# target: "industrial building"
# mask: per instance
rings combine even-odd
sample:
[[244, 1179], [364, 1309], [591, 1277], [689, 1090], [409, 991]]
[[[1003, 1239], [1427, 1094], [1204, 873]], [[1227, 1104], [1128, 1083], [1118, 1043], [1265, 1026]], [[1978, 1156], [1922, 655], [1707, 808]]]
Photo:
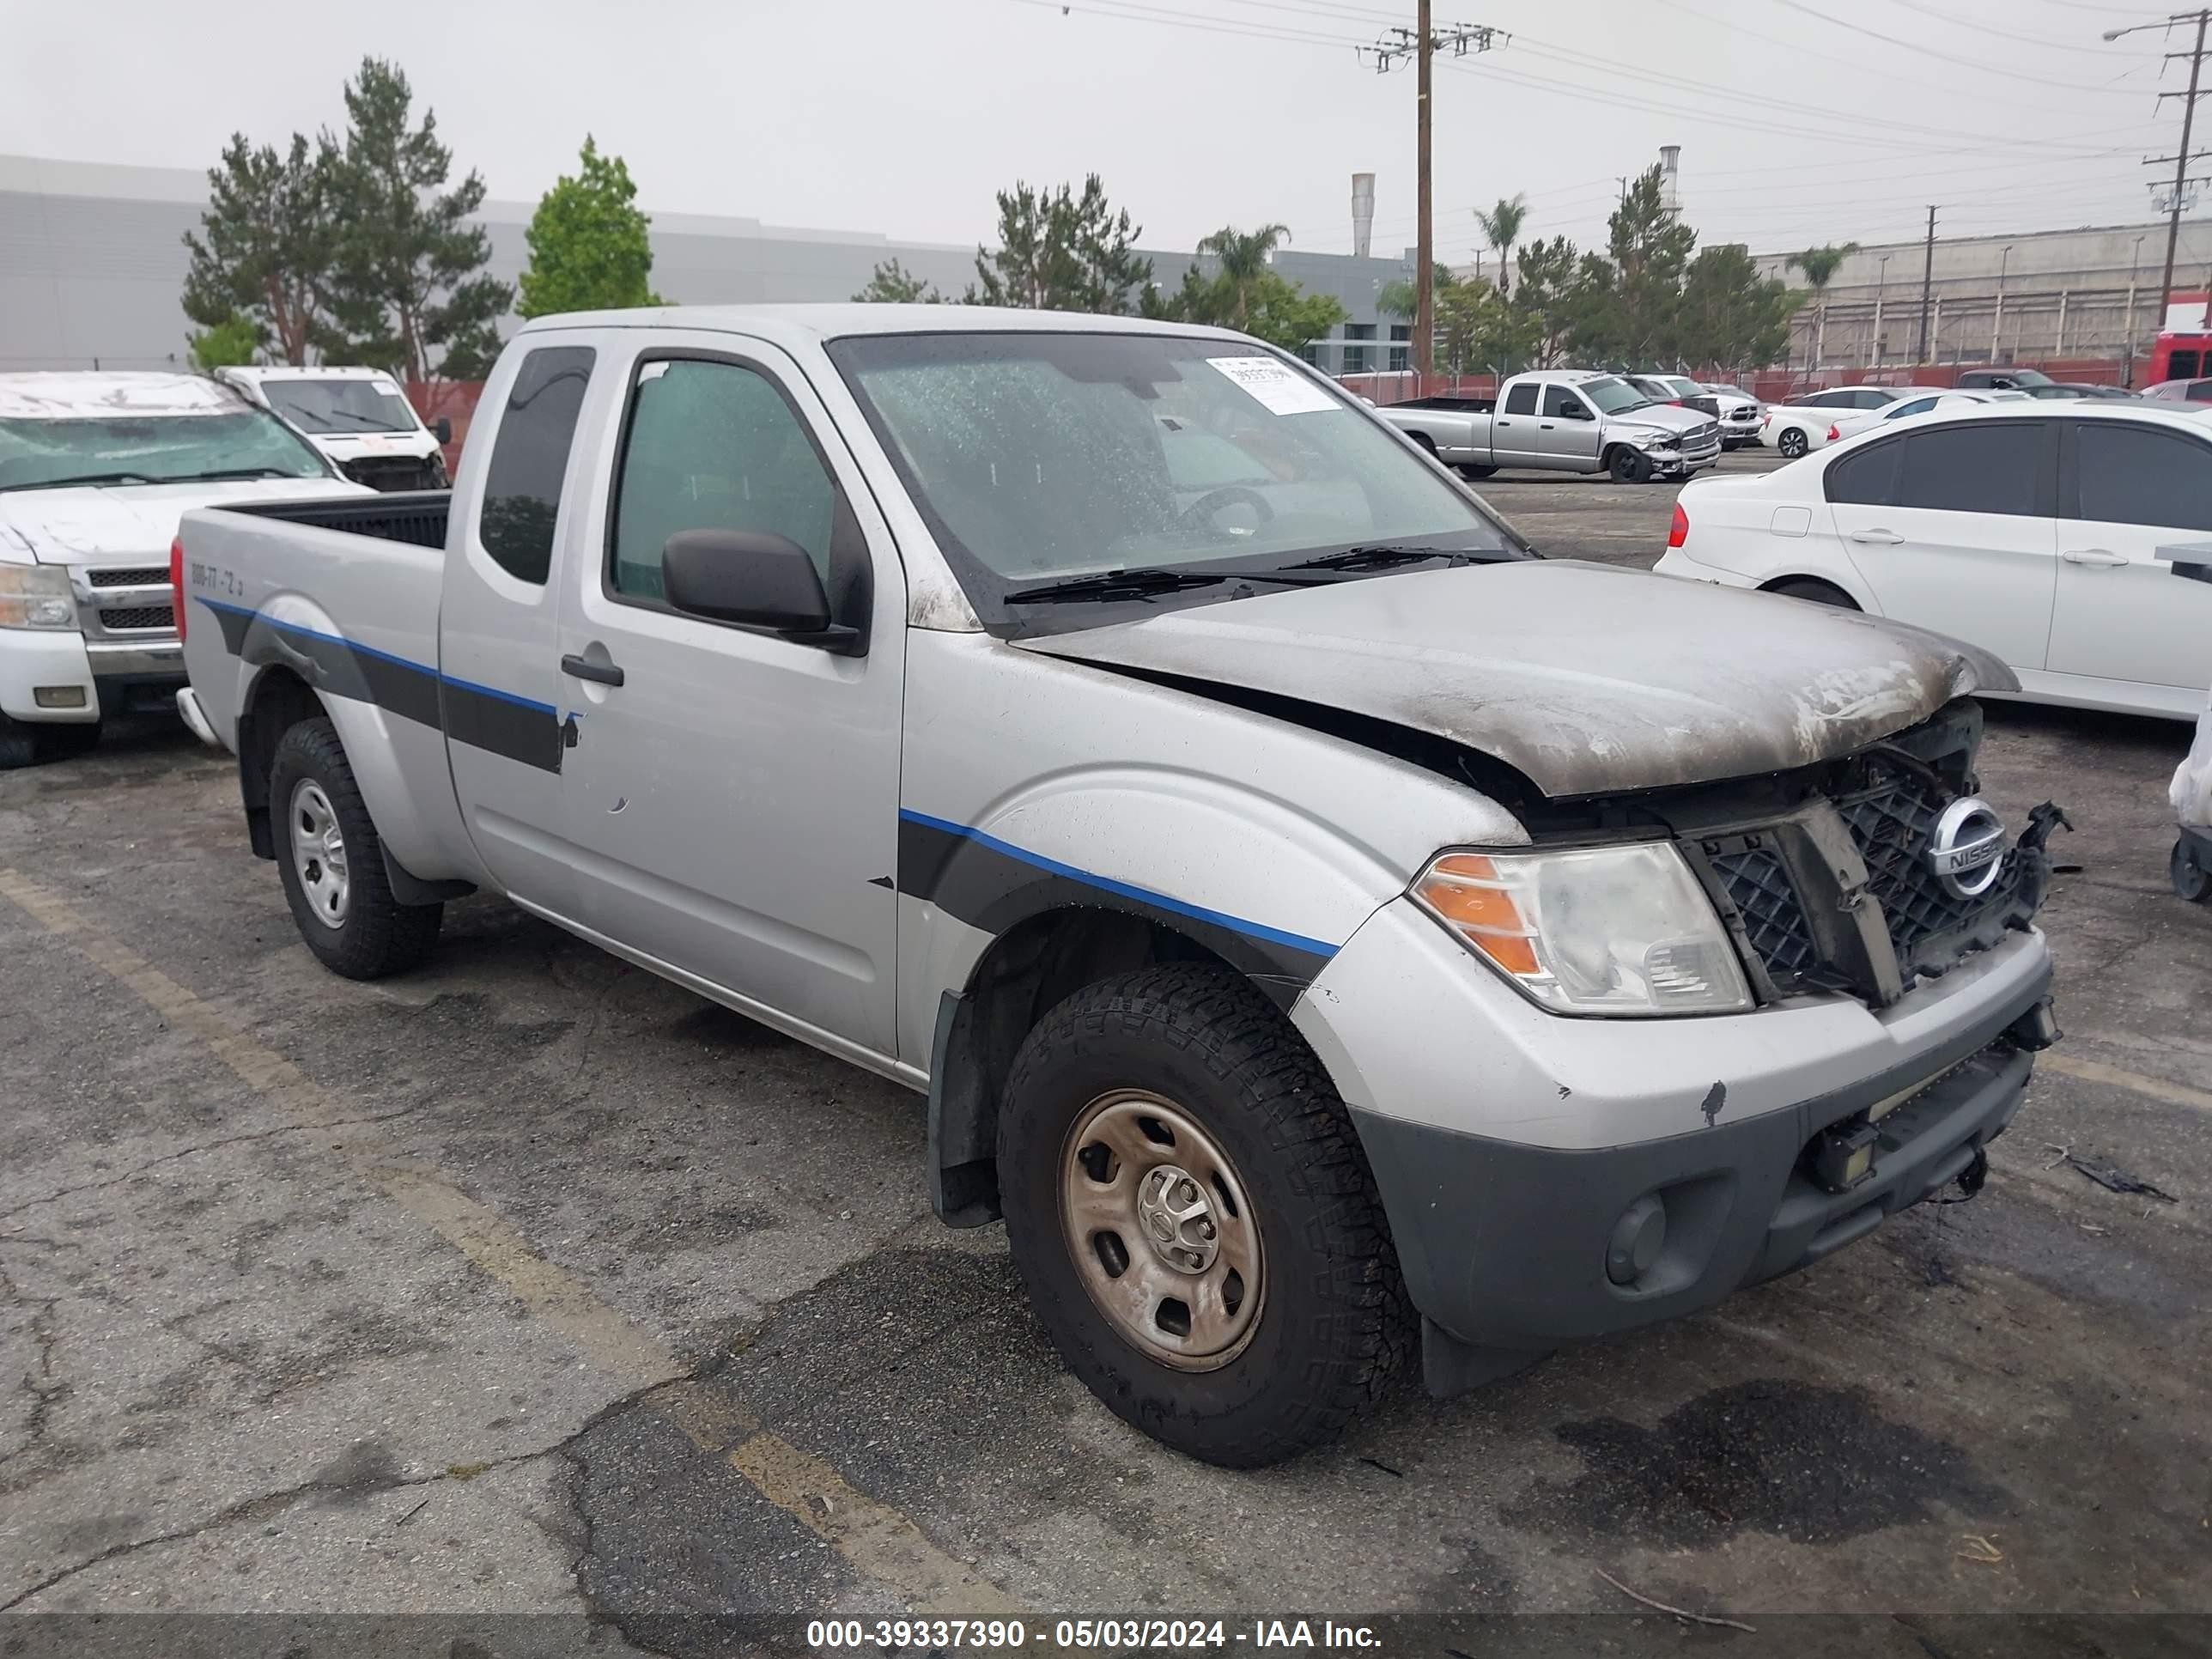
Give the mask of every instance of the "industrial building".
[[[2110, 361], [2130, 366], [2144, 355], [2163, 318], [2160, 283], [2169, 225], [2162, 219], [2147, 223], [1953, 238], [1937, 233], [1931, 268], [1925, 240], [1865, 246], [1848, 256], [1823, 291], [1810, 296], [1794, 325], [1791, 362], [1826, 368], [1871, 368], [1915, 362], [1975, 364], [2047, 361]], [[2173, 280], [2176, 291], [2203, 291], [2212, 273], [2212, 221], [2181, 225]], [[1788, 266], [1787, 252], [1758, 256], [1761, 271], [1803, 287], [1803, 276]], [[1927, 276], [1928, 346], [1920, 352], [1923, 275]]]
[[[198, 226], [207, 195], [204, 172], [0, 156], [0, 371], [60, 368], [164, 368], [185, 362], [191, 325], [179, 303], [189, 258], [182, 238]], [[653, 213], [654, 289], [678, 304], [846, 301], [866, 285], [878, 263], [891, 259], [955, 297], [975, 280], [973, 246], [896, 240], [880, 234], [771, 226], [749, 218]], [[1282, 249], [1274, 267], [1285, 278], [1339, 300], [1348, 319], [1304, 355], [1331, 373], [1403, 367], [1411, 331], [1376, 309], [1382, 289], [1411, 274], [1411, 258], [1376, 258]], [[527, 261], [525, 232], [535, 204], [489, 200], [477, 217], [490, 236], [490, 273], [512, 283]], [[1174, 290], [1194, 255], [1148, 250], [1160, 288]]]

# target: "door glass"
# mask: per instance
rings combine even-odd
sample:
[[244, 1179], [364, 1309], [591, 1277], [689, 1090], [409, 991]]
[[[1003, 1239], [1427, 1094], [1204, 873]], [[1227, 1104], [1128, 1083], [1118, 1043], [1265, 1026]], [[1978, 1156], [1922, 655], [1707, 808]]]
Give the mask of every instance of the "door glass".
[[1876, 506], [1894, 504], [1905, 443], [1901, 440], [1883, 441], [1838, 459], [1827, 469], [1826, 481], [1827, 498], [1833, 503]]
[[1511, 387], [1507, 397], [1504, 412], [1514, 415], [1529, 415], [1535, 412], [1538, 388], [1534, 383], [1523, 383]]
[[2045, 451], [2045, 428], [2038, 422], [2004, 422], [1914, 433], [1899, 440], [1904, 452], [1893, 503], [1903, 507], [2032, 517], [2038, 514]]
[[1544, 389], [1543, 416], [1553, 418], [1577, 418], [1585, 413], [1585, 407], [1578, 397], [1570, 389], [1563, 386], [1551, 386]]
[[2197, 374], [2200, 366], [2199, 353], [2193, 349], [2177, 349], [2171, 353], [2167, 374], [2171, 379], [2188, 379]]
[[2080, 515], [2085, 520], [2212, 532], [2212, 448], [2191, 438], [2152, 429], [2087, 422], [2077, 428], [2079, 447]]
[[615, 593], [654, 603], [662, 599], [661, 558], [667, 539], [681, 531], [708, 527], [773, 532], [805, 548], [828, 587], [836, 489], [797, 415], [772, 381], [754, 369], [726, 362], [677, 360], [646, 362], [639, 371], [619, 481], [610, 579]]
[[595, 352], [587, 347], [534, 349], [524, 358], [499, 420], [478, 525], [478, 540], [495, 562], [518, 580], [542, 586], [547, 579], [565, 471]]

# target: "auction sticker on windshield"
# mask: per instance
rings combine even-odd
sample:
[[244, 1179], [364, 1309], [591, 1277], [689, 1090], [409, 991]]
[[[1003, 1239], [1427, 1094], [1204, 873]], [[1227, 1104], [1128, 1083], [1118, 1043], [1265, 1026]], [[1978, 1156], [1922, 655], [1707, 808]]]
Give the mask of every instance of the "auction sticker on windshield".
[[1324, 411], [1339, 407], [1328, 393], [1279, 361], [1261, 356], [1208, 358], [1206, 362], [1277, 415]]

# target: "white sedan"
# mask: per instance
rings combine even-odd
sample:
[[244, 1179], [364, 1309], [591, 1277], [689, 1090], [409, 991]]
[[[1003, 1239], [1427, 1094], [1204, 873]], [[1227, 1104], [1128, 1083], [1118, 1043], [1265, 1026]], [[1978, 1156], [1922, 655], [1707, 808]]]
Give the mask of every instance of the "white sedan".
[[2212, 672], [2212, 414], [2148, 404], [2027, 402], [1945, 408], [1842, 441], [1824, 453], [1767, 474], [1699, 478], [1682, 489], [1659, 573], [1856, 608], [1964, 639], [1993, 652], [2015, 670], [2026, 700], [2192, 719], [2203, 708]]
[[1785, 459], [1794, 459], [1841, 439], [1835, 424], [1843, 416], [1881, 410], [1898, 400], [1938, 389], [1927, 387], [1857, 386], [1835, 388], [1808, 394], [1766, 408], [1761, 419], [1759, 442], [1776, 449]]
[[[1829, 441], [1838, 441], [1873, 429], [1885, 422], [1914, 418], [1937, 410], [1951, 410], [1963, 404], [2031, 401], [2031, 394], [2024, 391], [1966, 389], [1917, 388], [1923, 395], [1902, 397], [1881, 410], [1856, 411], [1838, 416], [1833, 423]], [[1909, 393], [1916, 388], [1901, 388]]]

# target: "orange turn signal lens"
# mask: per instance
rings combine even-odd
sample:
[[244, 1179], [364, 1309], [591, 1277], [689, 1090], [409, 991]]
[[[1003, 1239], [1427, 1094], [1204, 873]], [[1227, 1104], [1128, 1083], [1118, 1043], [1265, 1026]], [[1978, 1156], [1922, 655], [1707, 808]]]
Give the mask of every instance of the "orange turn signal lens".
[[1489, 857], [1469, 854], [1449, 855], [1437, 860], [1415, 889], [1421, 902], [1507, 973], [1532, 976], [1540, 971], [1534, 944], [1534, 933], [1521, 913], [1510, 890]]

